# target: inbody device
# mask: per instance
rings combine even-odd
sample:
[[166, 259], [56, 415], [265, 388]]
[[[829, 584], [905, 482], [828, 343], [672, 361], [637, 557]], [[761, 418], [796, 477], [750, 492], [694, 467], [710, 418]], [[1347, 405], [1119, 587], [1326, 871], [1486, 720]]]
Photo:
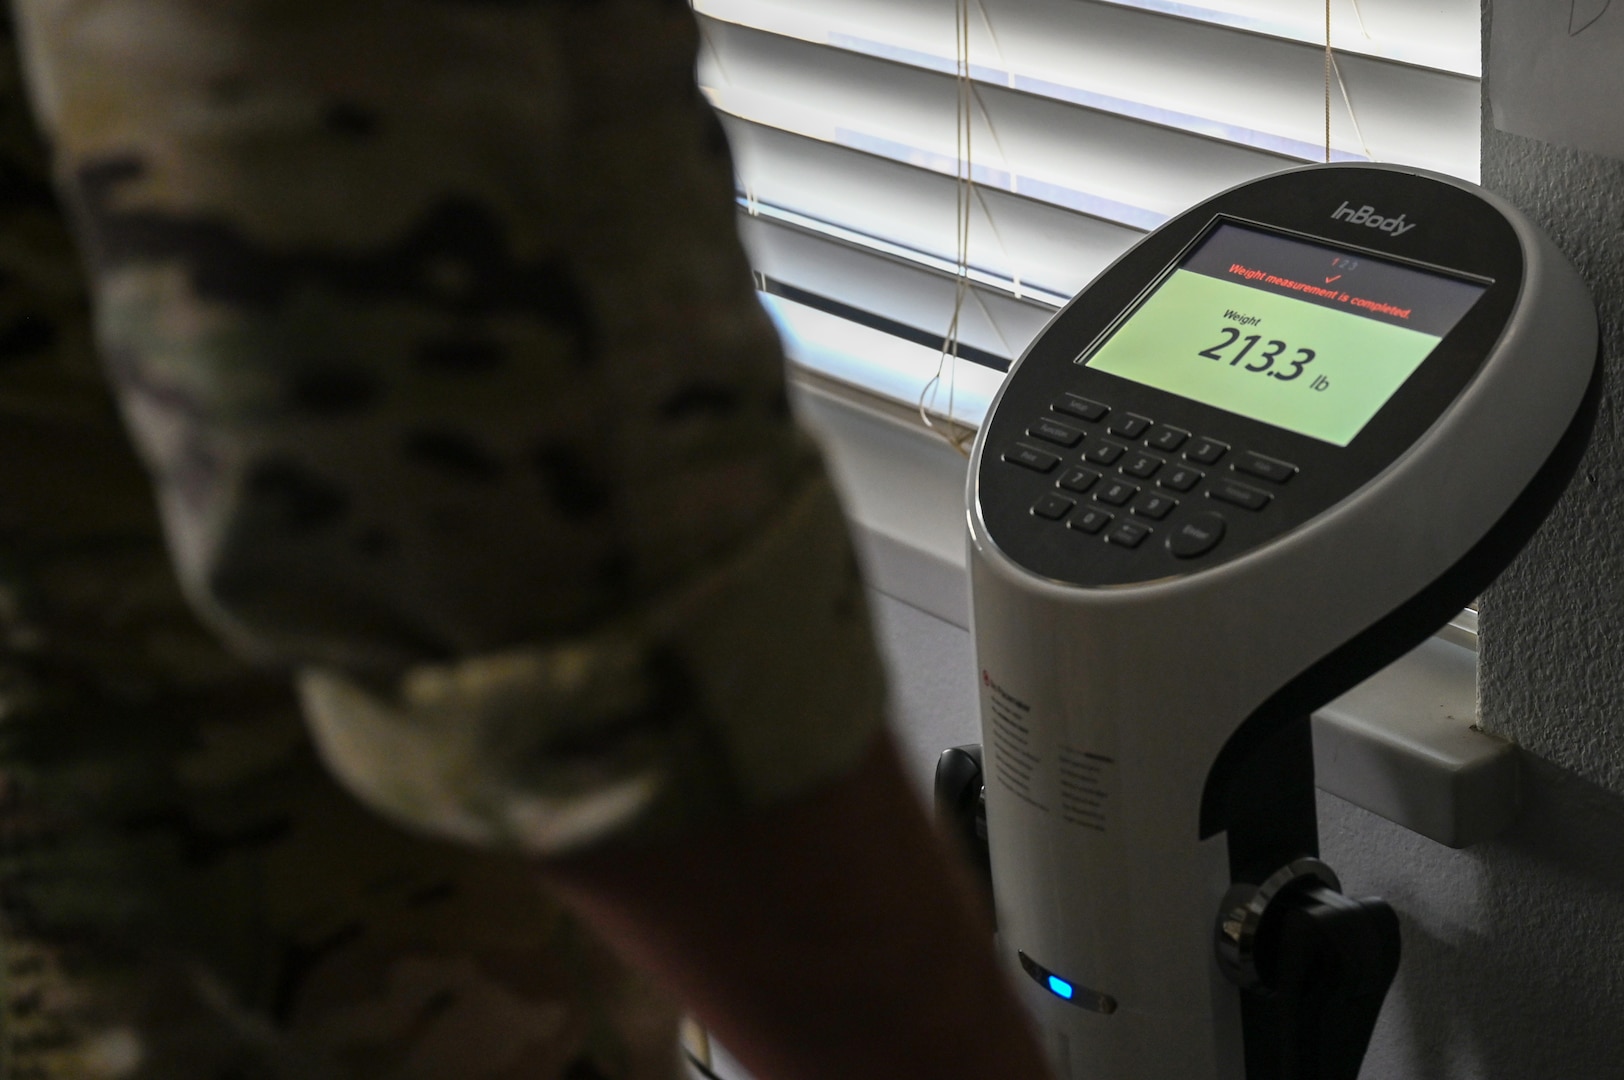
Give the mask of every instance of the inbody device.
[[1534, 532], [1578, 463], [1599, 393], [1596, 313], [1579, 276], [1548, 238], [1505, 202], [1469, 184], [1397, 167], [1334, 165], [1287, 171], [1236, 187], [1169, 221], [1120, 258], [1055, 317], [1012, 370], [980, 431], [971, 463], [969, 501], [973, 633], [980, 681], [986, 826], [1001, 947], [1040, 1022], [1061, 1077], [1081, 1080], [1352, 1080], [1397, 961], [1397, 921], [1384, 903], [1348, 900], [1318, 855], [1308, 714], [1410, 649], [1473, 599]]

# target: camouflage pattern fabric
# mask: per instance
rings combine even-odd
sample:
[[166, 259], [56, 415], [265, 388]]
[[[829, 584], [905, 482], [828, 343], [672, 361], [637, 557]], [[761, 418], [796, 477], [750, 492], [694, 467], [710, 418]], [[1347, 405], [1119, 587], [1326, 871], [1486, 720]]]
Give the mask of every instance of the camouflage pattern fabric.
[[791, 795], [851, 768], [879, 731], [884, 692], [845, 530], [816, 453], [789, 421], [778, 340], [757, 301], [735, 231], [732, 171], [720, 126], [693, 84], [696, 25], [682, 0], [17, 0], [34, 95], [92, 262], [101, 348], [158, 494], [182, 585], [207, 618], [240, 647], [303, 667], [302, 690], [323, 756], [346, 784], [386, 815], [451, 836], [541, 853], [664, 835]]
[[[0, 830], [0, 1080], [668, 1078], [673, 1072], [673, 1009], [581, 932], [535, 884], [521, 856], [608, 842], [645, 842], [800, 791], [850, 767], [877, 730], [882, 690], [851, 558], [815, 456], [788, 426], [775, 342], [754, 301], [732, 231], [731, 178], [717, 126], [692, 89], [693, 22], [681, 2], [484, 0], [18, 0], [30, 90], [89, 259], [98, 339], [117, 408], [91, 348], [87, 293], [22, 104], [12, 51], [0, 48]], [[245, 663], [240, 654], [299, 668], [305, 718], [279, 667]]]
[[171, 572], [147, 485], [94, 361], [80, 267], [44, 179], [44, 157], [27, 124], [11, 50], [0, 51], [0, 509], [0, 1077], [4, 1080], [325, 1080], [329, 1078], [667, 1080], [674, 1075], [674, 1008], [573, 924], [521, 860], [405, 834], [355, 803], [319, 765], [285, 676], [237, 660], [190, 614]]

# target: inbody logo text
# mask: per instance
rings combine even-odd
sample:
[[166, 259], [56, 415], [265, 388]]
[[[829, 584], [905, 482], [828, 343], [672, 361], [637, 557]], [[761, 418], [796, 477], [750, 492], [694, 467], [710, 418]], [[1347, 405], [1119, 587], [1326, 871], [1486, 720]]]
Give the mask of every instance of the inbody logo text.
[[1414, 228], [1415, 223], [1405, 223], [1405, 215], [1401, 214], [1393, 218], [1385, 218], [1368, 204], [1354, 210], [1346, 201], [1332, 214], [1333, 219], [1343, 220], [1351, 224], [1360, 225], [1381, 230], [1395, 236], [1400, 236]]

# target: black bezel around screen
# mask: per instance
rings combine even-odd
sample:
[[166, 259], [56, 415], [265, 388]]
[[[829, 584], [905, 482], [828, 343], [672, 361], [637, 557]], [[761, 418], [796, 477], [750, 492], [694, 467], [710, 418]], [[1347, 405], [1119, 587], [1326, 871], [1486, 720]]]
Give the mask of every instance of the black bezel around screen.
[[[1328, 244], [1321, 238], [1218, 214], [1207, 225], [1139, 296], [1136, 301], [1079, 354], [1073, 363], [1092, 367], [1098, 355], [1140, 312], [1162, 289], [1173, 275], [1181, 270], [1201, 274], [1190, 265], [1220, 230], [1227, 226], [1259, 237], [1276, 239], [1317, 249], [1321, 253], [1361, 258], [1373, 264], [1438, 281], [1456, 283], [1477, 289], [1477, 294], [1457, 318], [1444, 329], [1444, 337], [1458, 323], [1493, 282], [1440, 267], [1416, 263], [1367, 248]], [[1167, 390], [1175, 395], [1228, 411], [1224, 405], [1175, 390]], [[1342, 447], [1348, 444], [1297, 428], [1286, 428]], [[1382, 406], [1417, 372], [1412, 371], [1397, 383]], [[1360, 426], [1360, 430], [1381, 411], [1379, 406]], [[1253, 418], [1278, 427], [1283, 425], [1263, 417]], [[1417, 363], [1417, 370], [1431, 358], [1430, 352]], [[1336, 309], [1303, 301], [1324, 311]], [[1259, 289], [1265, 295], [1283, 295]], [[1362, 318], [1359, 312], [1350, 310], [1349, 314]], [[1131, 381], [1141, 381], [1124, 374]], [[1256, 288], [1248, 283], [1243, 288]]]

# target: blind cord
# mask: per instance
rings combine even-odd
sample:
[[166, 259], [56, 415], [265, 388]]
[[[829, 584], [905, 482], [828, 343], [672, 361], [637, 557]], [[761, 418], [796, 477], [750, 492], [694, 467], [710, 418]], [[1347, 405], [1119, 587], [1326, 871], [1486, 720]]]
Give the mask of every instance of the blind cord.
[[[1366, 159], [1374, 161], [1376, 157], [1365, 140], [1351, 98], [1347, 85], [1336, 59], [1332, 42], [1332, 0], [1325, 0], [1325, 76], [1324, 99], [1325, 133], [1324, 161], [1330, 162], [1332, 155], [1332, 123], [1333, 79], [1345, 107], [1353, 130], [1353, 135]], [[1367, 39], [1371, 38], [1364, 21], [1357, 0], [1350, 0], [1361, 34]]]
[[[974, 430], [958, 423], [954, 415], [956, 370], [958, 361], [960, 321], [969, 288], [969, 248], [972, 211], [976, 195], [973, 175], [972, 132], [974, 109], [974, 89], [970, 73], [969, 16], [971, 0], [955, 0], [956, 85], [956, 253], [954, 303], [935, 373], [922, 388], [917, 403], [918, 416], [927, 428], [938, 433], [962, 455], [968, 456]], [[1359, 141], [1367, 157], [1371, 156], [1359, 129], [1348, 90], [1335, 61], [1332, 32], [1332, 0], [1324, 0], [1324, 162], [1332, 160], [1332, 121], [1333, 79], [1337, 85]], [[946, 426], [938, 427], [927, 404], [935, 400], [945, 379], [947, 387]], [[1363, 34], [1369, 36], [1356, 0], [1351, 0]]]
[[[969, 247], [971, 216], [975, 197], [972, 160], [972, 136], [974, 92], [970, 75], [969, 14], [971, 0], [956, 0], [955, 19], [957, 100], [956, 105], [956, 257], [954, 303], [935, 374], [922, 388], [918, 401], [919, 416], [926, 427], [939, 433], [961, 455], [968, 456], [973, 429], [957, 423], [954, 417], [955, 379], [958, 357], [960, 320], [969, 286]], [[947, 386], [946, 427], [938, 428], [927, 409], [927, 400], [933, 401], [945, 379]]]

